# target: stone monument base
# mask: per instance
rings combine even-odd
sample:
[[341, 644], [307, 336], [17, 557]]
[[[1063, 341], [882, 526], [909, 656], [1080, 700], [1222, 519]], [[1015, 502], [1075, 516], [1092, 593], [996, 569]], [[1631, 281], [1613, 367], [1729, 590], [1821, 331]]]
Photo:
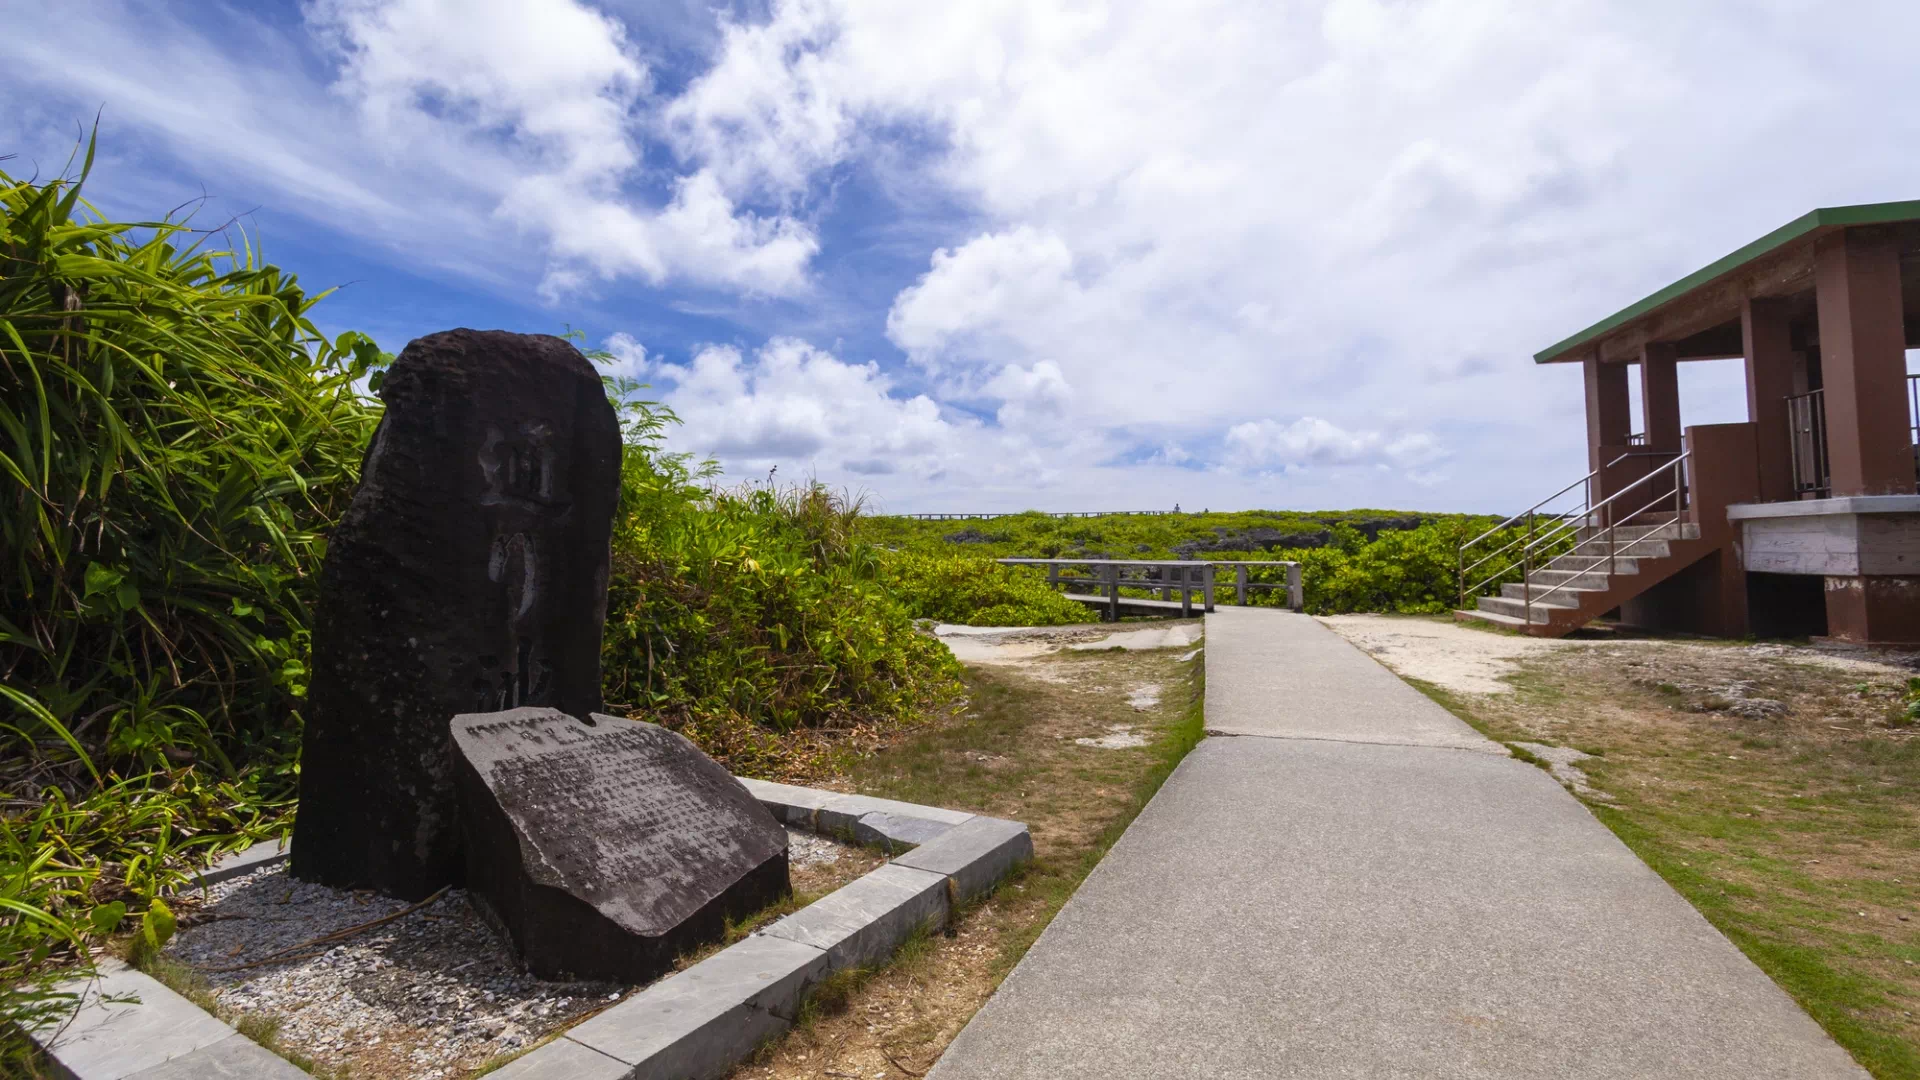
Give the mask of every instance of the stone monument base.
[[469, 889], [507, 932], [528, 968], [537, 975], [643, 983], [669, 970], [678, 955], [721, 939], [727, 920], [744, 918], [789, 893], [786, 831], [742, 785], [683, 736], [652, 724], [597, 714], [583, 721], [551, 709], [521, 708], [499, 713], [461, 715], [452, 720], [452, 742]]

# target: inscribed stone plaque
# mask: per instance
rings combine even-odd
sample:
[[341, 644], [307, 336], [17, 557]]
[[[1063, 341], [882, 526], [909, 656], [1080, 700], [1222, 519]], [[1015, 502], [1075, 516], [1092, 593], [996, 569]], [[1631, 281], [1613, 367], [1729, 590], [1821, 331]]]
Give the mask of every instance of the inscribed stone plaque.
[[550, 336], [455, 330], [416, 339], [396, 358], [379, 390], [386, 410], [366, 457], [360, 485], [330, 540], [320, 579], [292, 871], [298, 877], [340, 887], [370, 887], [404, 898], [421, 898], [457, 878], [461, 865], [447, 725], [455, 714], [534, 704], [585, 715], [600, 707], [600, 657], [611, 531], [622, 451], [617, 419], [594, 367], [566, 341]]
[[545, 977], [574, 976], [640, 983], [667, 970], [677, 954], [722, 937], [727, 918], [741, 919], [789, 891], [786, 830], [727, 771], [679, 734], [646, 722], [596, 715], [584, 722], [553, 709], [521, 708], [498, 713], [457, 716], [451, 724], [469, 890], [493, 910], [532, 971]]

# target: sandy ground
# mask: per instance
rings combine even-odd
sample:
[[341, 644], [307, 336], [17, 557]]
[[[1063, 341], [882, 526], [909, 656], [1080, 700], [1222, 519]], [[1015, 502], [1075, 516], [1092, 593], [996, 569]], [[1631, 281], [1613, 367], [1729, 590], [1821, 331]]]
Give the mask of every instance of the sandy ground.
[[1084, 624], [1056, 627], [976, 627], [940, 624], [932, 630], [962, 664], [1021, 665], [1062, 650], [1091, 651], [1122, 649], [1130, 652], [1168, 648], [1185, 648], [1198, 642], [1203, 632], [1200, 620], [1184, 620], [1146, 626], [1138, 629], [1118, 630], [1111, 624]]
[[1904, 677], [1909, 674], [1914, 657], [1834, 644], [1804, 646], [1769, 643], [1743, 645], [1655, 639], [1612, 639], [1602, 638], [1546, 639], [1496, 633], [1418, 616], [1361, 614], [1319, 617], [1319, 621], [1402, 676], [1429, 682], [1451, 691], [1474, 694], [1501, 694], [1513, 691], [1505, 677], [1517, 671], [1519, 661], [1558, 651], [1605, 647], [1636, 651], [1739, 650], [1750, 656], [1787, 659], [1868, 677], [1885, 676]]

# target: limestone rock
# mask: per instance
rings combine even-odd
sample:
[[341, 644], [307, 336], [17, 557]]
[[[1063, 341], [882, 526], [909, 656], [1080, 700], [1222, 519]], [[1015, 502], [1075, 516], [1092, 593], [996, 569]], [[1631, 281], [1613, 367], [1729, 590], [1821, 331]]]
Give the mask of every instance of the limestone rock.
[[292, 871], [300, 878], [338, 887], [371, 887], [398, 897], [419, 898], [454, 880], [461, 867], [447, 731], [453, 715], [533, 704], [585, 715], [600, 707], [600, 653], [612, 517], [618, 496], [621, 442], [616, 416], [593, 365], [559, 337], [454, 329], [412, 341], [392, 365], [379, 392], [387, 409], [364, 462], [361, 485], [330, 539], [320, 579]]
[[726, 919], [747, 916], [789, 892], [786, 831], [743, 786], [684, 737], [650, 723], [597, 715], [584, 722], [551, 709], [521, 708], [498, 713], [458, 716], [451, 723], [469, 893], [490, 908], [534, 973], [549, 978], [568, 976], [638, 983], [665, 972], [678, 954], [722, 937]]

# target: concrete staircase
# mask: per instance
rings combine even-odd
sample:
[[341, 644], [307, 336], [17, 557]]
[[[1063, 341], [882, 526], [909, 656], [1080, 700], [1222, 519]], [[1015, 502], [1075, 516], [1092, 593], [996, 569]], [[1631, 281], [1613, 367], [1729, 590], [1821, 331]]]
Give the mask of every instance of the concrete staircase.
[[[1542, 637], [1562, 637], [1682, 570], [1717, 549], [1717, 543], [1702, 539], [1698, 526], [1684, 522], [1653, 525], [1621, 525], [1610, 530], [1584, 527], [1577, 531], [1575, 547], [1527, 575], [1527, 584], [1511, 583], [1500, 585], [1500, 595], [1479, 597], [1476, 610], [1454, 612], [1457, 619], [1482, 622]], [[1615, 551], [1609, 566], [1609, 545]], [[1530, 589], [1532, 601], [1530, 611], [1527, 599]]]

